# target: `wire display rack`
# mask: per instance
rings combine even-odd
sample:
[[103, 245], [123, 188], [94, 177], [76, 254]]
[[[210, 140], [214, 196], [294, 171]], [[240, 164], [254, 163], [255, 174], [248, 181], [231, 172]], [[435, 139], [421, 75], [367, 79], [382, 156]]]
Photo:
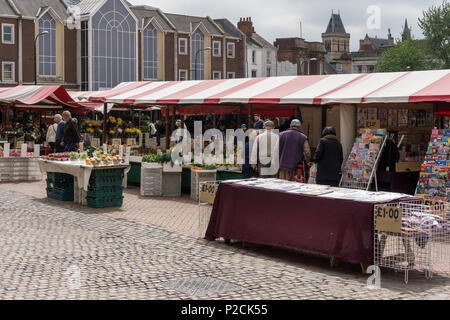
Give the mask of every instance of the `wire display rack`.
[[[450, 276], [450, 215], [447, 207], [444, 211], [437, 212], [427, 205], [424, 205], [423, 200], [414, 200], [414, 201], [377, 205], [375, 206], [374, 251], [374, 262], [376, 266], [393, 269], [398, 272], [404, 272], [404, 281], [408, 284], [409, 276], [409, 271], [416, 270], [425, 273], [425, 278], [430, 279], [435, 272], [446, 276]], [[402, 222], [399, 226], [400, 232], [382, 231], [385, 226], [382, 226], [382, 216], [393, 216], [398, 215]]]
[[221, 181], [205, 181], [199, 183], [199, 196], [202, 192], [202, 189], [208, 187], [214, 196], [209, 197], [210, 201], [206, 201], [200, 196], [198, 198], [199, 220], [198, 231], [198, 235], [200, 239], [204, 237], [209, 224], [210, 219], [213, 207], [213, 200], [215, 196], [215, 192], [216, 192]]

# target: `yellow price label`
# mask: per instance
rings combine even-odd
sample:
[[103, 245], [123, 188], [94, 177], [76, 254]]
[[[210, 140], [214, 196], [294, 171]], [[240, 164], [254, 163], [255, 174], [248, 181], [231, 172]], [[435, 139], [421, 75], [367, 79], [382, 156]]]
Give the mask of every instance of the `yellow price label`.
[[204, 183], [201, 185], [200, 196], [200, 202], [212, 204], [214, 204], [217, 188], [215, 183]]
[[380, 120], [366, 120], [365, 123], [365, 127], [371, 129], [380, 129]]
[[381, 206], [377, 208], [376, 223], [376, 230], [379, 231], [389, 232], [396, 233], [401, 233], [402, 223], [402, 208], [393, 207], [387, 206]]
[[444, 218], [446, 218], [447, 210], [447, 206], [448, 206], [447, 202], [437, 200], [429, 199], [425, 199], [424, 202], [425, 205], [430, 207], [433, 214], [438, 215]]

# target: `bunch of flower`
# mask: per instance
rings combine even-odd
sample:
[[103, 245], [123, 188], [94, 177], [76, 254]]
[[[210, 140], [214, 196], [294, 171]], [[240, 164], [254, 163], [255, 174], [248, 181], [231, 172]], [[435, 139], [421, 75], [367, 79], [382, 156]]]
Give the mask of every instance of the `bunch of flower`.
[[142, 131], [136, 128], [126, 128], [124, 132], [126, 137], [129, 138], [133, 138], [138, 136], [141, 132]]

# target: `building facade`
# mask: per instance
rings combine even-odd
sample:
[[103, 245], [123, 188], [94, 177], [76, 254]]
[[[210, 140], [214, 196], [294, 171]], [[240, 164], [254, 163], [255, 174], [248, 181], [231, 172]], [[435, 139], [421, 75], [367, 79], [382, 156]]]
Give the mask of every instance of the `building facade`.
[[277, 76], [277, 48], [271, 44], [258, 34], [255, 31], [251, 17], [246, 18], [241, 18], [237, 25], [239, 30], [245, 35], [245, 51], [246, 55], [245, 60], [246, 65], [245, 69], [247, 78], [266, 77]]
[[388, 38], [380, 38], [376, 37], [372, 38], [366, 34], [365, 38], [360, 40], [360, 46], [359, 51], [351, 53], [352, 65], [352, 73], [370, 73], [374, 72], [376, 64], [378, 60], [381, 56], [384, 50], [391, 48], [394, 44], [394, 40], [391, 34], [390, 29], [388, 29]]
[[77, 31], [68, 28], [65, 22], [67, 18], [67, 4], [62, 0], [31, 1], [25, 0], [0, 0], [0, 31], [1, 35], [0, 48], [0, 59], [1, 69], [0, 86], [9, 86], [37, 84], [62, 84], [70, 88], [79, 88], [79, 79], [77, 75]]
[[[34, 84], [35, 64], [38, 71], [36, 79], [37, 84], [61, 84], [71, 89], [92, 90], [101, 90], [111, 88], [122, 82], [144, 80], [166, 80], [219, 79], [245, 77], [245, 64], [244, 37], [240, 31], [226, 19], [216, 19], [164, 13], [159, 9], [147, 6], [133, 6], [125, 0], [0, 0], [0, 24], [1, 28], [0, 57], [2, 68], [0, 86], [12, 86], [20, 84]], [[75, 28], [71, 25], [73, 8], [69, 5], [76, 5], [79, 21], [79, 27]], [[36, 57], [34, 57], [34, 42], [37, 38]]]
[[280, 76], [305, 75], [319, 75], [325, 73], [324, 65], [325, 63], [325, 56], [326, 52], [323, 44], [319, 42], [308, 42], [301, 38], [277, 38], [273, 45], [278, 48], [277, 65], [278, 69], [277, 74]]

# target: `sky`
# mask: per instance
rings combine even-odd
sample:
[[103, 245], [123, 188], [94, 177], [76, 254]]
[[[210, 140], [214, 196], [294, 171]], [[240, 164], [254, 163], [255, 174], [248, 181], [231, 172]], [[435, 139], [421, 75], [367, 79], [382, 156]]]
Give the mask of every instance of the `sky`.
[[300, 20], [302, 27], [302, 36], [307, 41], [321, 41], [321, 33], [325, 32], [332, 12], [340, 12], [346, 32], [351, 34], [351, 50], [356, 52], [359, 48], [359, 40], [364, 38], [366, 33], [371, 37], [386, 38], [390, 27], [392, 36], [396, 39], [400, 38], [406, 17], [411, 28], [413, 36], [417, 39], [424, 38], [417, 22], [419, 17], [423, 16], [423, 11], [434, 5], [440, 5], [442, 0], [307, 0], [190, 0], [127, 0], [136, 5], [147, 5], [159, 8], [164, 12], [197, 16], [209, 16], [215, 19], [226, 18], [236, 25], [241, 17], [251, 17], [255, 31], [271, 43], [277, 38], [300, 36]]

